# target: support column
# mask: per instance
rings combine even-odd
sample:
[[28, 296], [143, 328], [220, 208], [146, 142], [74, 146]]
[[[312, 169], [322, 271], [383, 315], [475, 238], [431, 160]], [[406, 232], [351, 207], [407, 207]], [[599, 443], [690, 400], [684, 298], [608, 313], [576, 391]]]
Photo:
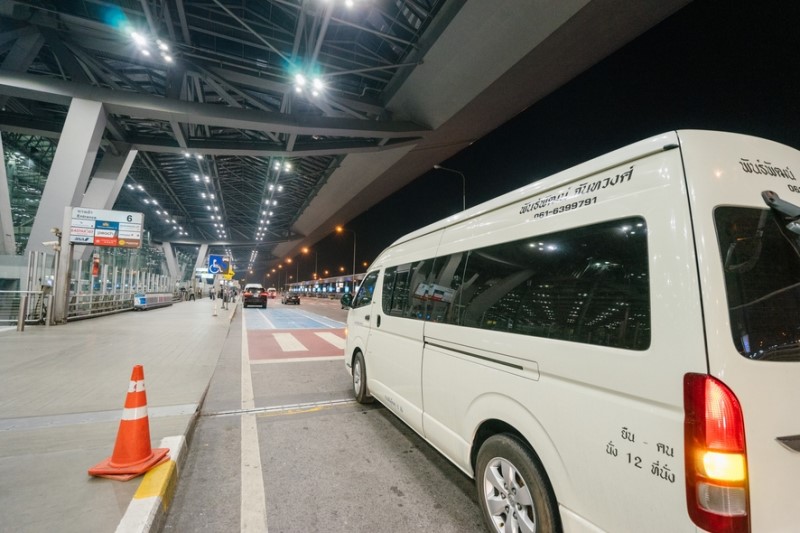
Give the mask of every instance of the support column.
[[199, 246], [198, 253], [195, 264], [194, 269], [192, 273], [192, 286], [195, 293], [197, 293], [198, 287], [205, 288], [205, 284], [199, 285], [198, 282], [198, 277], [197, 270], [207, 264], [208, 244], [203, 244]]
[[4, 149], [1, 135], [0, 138], [0, 255], [16, 255], [16, 247], [13, 222], [10, 201], [10, 196], [7, 177], [4, 154]]
[[[108, 210], [112, 209], [132, 165], [138, 153], [138, 150], [131, 150], [129, 145], [125, 146], [124, 153], [118, 156], [106, 152], [103, 157], [90, 181], [87, 189], [80, 203], [80, 207]], [[82, 246], [76, 249], [76, 259], [88, 260], [92, 252], [92, 248]]]
[[207, 264], [206, 258], [208, 251], [208, 244], [202, 244], [199, 248], [198, 255], [196, 259], [195, 266], [195, 271], [200, 268]]
[[51, 228], [62, 228], [64, 207], [79, 206], [86, 188], [91, 170], [96, 158], [101, 138], [105, 128], [106, 118], [102, 103], [74, 98], [72, 101], [51, 167], [28, 242], [26, 251], [46, 251], [41, 242], [52, 240]]
[[90, 182], [80, 206], [89, 208], [109, 210], [113, 207], [130, 169], [139, 151], [133, 150], [128, 147], [119, 157], [107, 152], [104, 156]]
[[178, 265], [176, 256], [170, 242], [163, 242], [162, 246], [170, 278], [176, 281], [180, 281], [182, 277]]

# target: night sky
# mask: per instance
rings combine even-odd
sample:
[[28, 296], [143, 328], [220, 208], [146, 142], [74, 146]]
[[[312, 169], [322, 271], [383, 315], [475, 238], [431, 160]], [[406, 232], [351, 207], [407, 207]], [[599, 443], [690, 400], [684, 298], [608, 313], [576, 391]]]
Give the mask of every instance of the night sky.
[[[441, 165], [462, 171], [466, 176], [466, 202], [468, 208], [582, 162], [644, 138], [674, 129], [707, 129], [743, 133], [767, 138], [800, 149], [800, 2], [772, 0], [749, 2], [737, 0], [696, 0], [666, 20]], [[386, 247], [400, 236], [462, 210], [462, 184], [459, 175], [433, 169], [346, 225], [357, 233], [357, 263], [370, 262]], [[349, 273], [353, 261], [352, 234], [330, 236], [313, 247], [318, 253], [319, 271], [345, 266]]]

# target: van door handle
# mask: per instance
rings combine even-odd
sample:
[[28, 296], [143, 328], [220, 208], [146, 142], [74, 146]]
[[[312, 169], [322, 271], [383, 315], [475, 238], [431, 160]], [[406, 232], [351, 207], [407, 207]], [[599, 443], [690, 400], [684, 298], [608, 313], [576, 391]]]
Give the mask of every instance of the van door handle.
[[380, 315], [377, 315], [376, 327], [380, 327], [381, 323], [381, 319]]
[[365, 321], [369, 321], [370, 319], [370, 315], [365, 315]]

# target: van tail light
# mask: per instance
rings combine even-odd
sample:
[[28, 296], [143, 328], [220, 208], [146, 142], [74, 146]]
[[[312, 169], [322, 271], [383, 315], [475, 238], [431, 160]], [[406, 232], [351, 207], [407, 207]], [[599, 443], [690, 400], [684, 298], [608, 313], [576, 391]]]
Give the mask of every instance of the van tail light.
[[743, 414], [738, 400], [731, 390], [720, 381], [708, 375], [688, 373], [684, 377], [684, 398], [685, 418], [684, 427], [685, 449], [686, 492], [689, 515], [697, 526], [712, 533], [745, 533], [750, 531], [748, 477]]

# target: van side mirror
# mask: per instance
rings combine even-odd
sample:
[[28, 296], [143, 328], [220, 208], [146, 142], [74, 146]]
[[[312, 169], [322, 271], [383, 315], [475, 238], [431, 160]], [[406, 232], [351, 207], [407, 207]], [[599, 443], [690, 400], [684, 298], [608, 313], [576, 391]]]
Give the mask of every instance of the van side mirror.
[[342, 307], [346, 308], [350, 308], [352, 303], [353, 299], [352, 295], [349, 293], [347, 293], [342, 296], [340, 302], [341, 300]]

